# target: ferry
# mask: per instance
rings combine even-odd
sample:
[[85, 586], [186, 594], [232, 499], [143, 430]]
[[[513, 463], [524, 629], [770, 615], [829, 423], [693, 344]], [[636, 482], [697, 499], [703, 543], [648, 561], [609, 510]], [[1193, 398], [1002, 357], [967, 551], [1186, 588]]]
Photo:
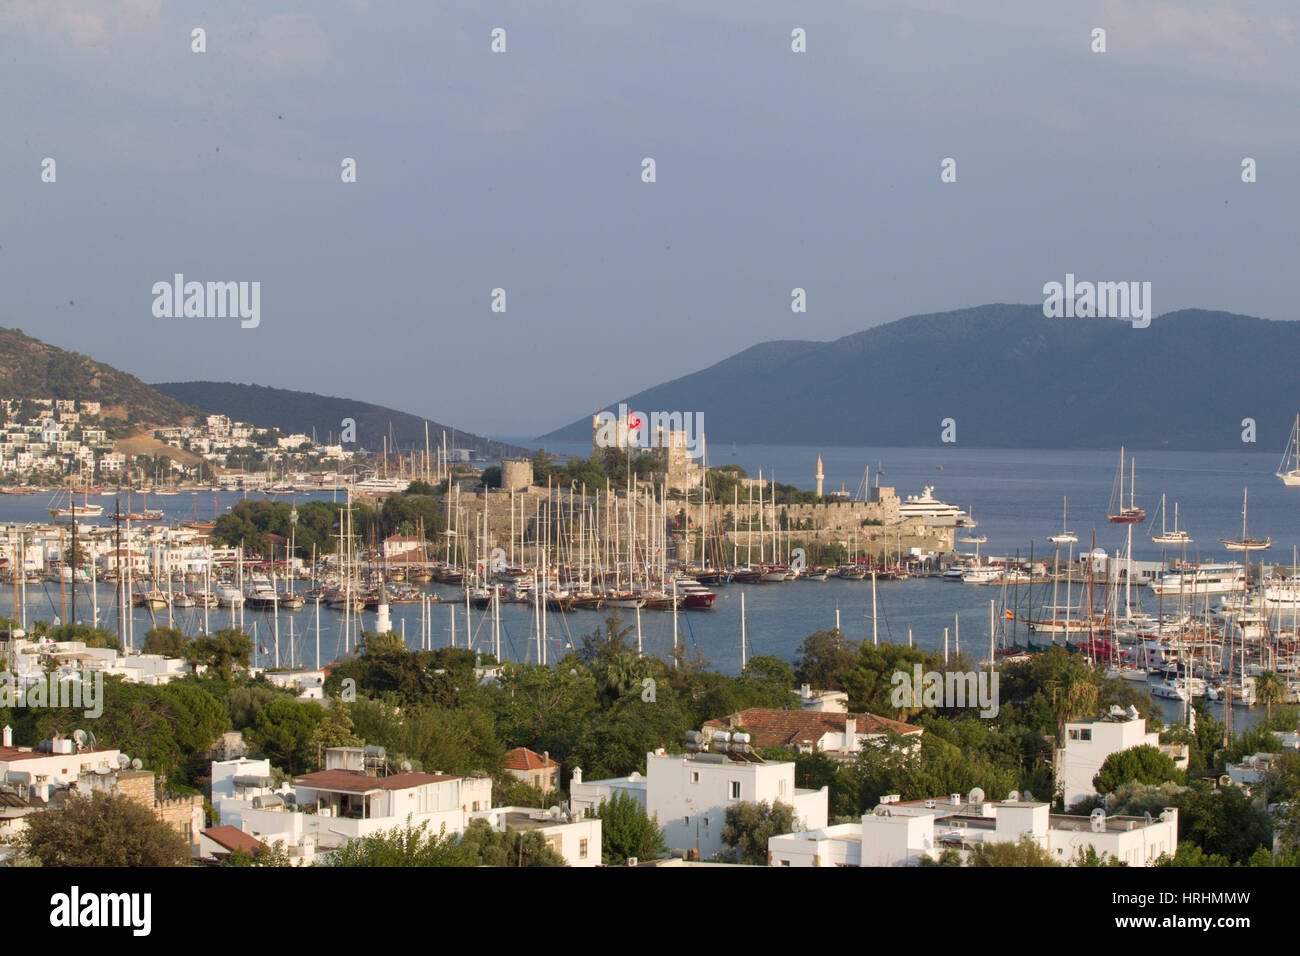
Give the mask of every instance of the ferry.
[[925, 486], [921, 495], [911, 495], [899, 505], [899, 519], [921, 518], [927, 527], [974, 527], [978, 524], [964, 511], [957, 506], [941, 502], [933, 496], [934, 486]]

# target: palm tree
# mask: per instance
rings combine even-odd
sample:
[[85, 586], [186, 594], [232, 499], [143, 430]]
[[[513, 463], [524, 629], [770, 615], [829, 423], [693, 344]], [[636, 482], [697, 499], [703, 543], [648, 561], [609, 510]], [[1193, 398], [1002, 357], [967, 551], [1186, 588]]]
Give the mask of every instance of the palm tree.
[[1051, 682], [1053, 689], [1053, 704], [1057, 718], [1057, 747], [1063, 746], [1065, 725], [1069, 722], [1092, 713], [1097, 705], [1098, 689], [1081, 668], [1071, 667], [1064, 672], [1062, 680]]
[[1285, 699], [1286, 688], [1284, 683], [1278, 674], [1272, 671], [1266, 671], [1256, 680], [1256, 697], [1266, 705], [1266, 725], [1271, 721], [1271, 706], [1275, 703], [1280, 703]]

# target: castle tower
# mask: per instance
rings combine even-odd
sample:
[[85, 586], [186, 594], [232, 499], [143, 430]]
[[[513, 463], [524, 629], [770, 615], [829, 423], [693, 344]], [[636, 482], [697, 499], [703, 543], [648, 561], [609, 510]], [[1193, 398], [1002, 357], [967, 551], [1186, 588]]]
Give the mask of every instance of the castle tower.
[[819, 498], [823, 495], [823, 484], [824, 478], [822, 457], [819, 455], [817, 462], [816, 481], [816, 492]]

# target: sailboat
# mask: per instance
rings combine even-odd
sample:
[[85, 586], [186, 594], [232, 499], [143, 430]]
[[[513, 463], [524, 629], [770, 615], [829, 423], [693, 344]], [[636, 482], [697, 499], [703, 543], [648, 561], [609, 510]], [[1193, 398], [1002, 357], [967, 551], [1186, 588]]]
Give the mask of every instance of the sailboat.
[[1116, 483], [1112, 490], [1111, 505], [1109, 509], [1108, 519], [1111, 523], [1124, 524], [1140, 523], [1146, 521], [1146, 514], [1143, 509], [1136, 507], [1134, 498], [1135, 488], [1135, 463], [1131, 463], [1129, 478], [1130, 482], [1129, 501], [1128, 505], [1124, 506], [1124, 486], [1125, 450], [1122, 445]]
[[1166, 505], [1166, 496], [1162, 494], [1160, 510], [1161, 518], [1161, 533], [1157, 535], [1151, 535], [1151, 539], [1154, 543], [1179, 545], [1192, 543], [1193, 540], [1186, 531], [1178, 529], [1178, 502], [1175, 503], [1175, 516], [1173, 530], [1167, 530], [1166, 525], [1167, 510]]
[[1283, 458], [1276, 473], [1286, 487], [1300, 487], [1300, 414], [1298, 414], [1285, 449]]
[[1061, 534], [1049, 536], [1048, 540], [1059, 546], [1062, 544], [1075, 544], [1078, 540], [1077, 536], [1072, 532], [1068, 530], [1068, 498], [1063, 498], [1063, 530]]
[[1264, 540], [1247, 537], [1247, 489], [1243, 489], [1243, 520], [1242, 535], [1240, 539], [1218, 539], [1226, 550], [1245, 552], [1260, 550], [1268, 550], [1271, 546], [1271, 537]]

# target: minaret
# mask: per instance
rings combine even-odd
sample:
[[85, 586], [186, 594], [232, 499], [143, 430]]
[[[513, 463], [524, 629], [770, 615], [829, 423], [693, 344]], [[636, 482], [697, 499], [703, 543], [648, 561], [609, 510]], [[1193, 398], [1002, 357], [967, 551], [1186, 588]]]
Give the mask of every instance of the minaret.
[[819, 498], [823, 495], [823, 484], [824, 478], [822, 457], [819, 455], [817, 462], [816, 480], [817, 482], [816, 492]]

